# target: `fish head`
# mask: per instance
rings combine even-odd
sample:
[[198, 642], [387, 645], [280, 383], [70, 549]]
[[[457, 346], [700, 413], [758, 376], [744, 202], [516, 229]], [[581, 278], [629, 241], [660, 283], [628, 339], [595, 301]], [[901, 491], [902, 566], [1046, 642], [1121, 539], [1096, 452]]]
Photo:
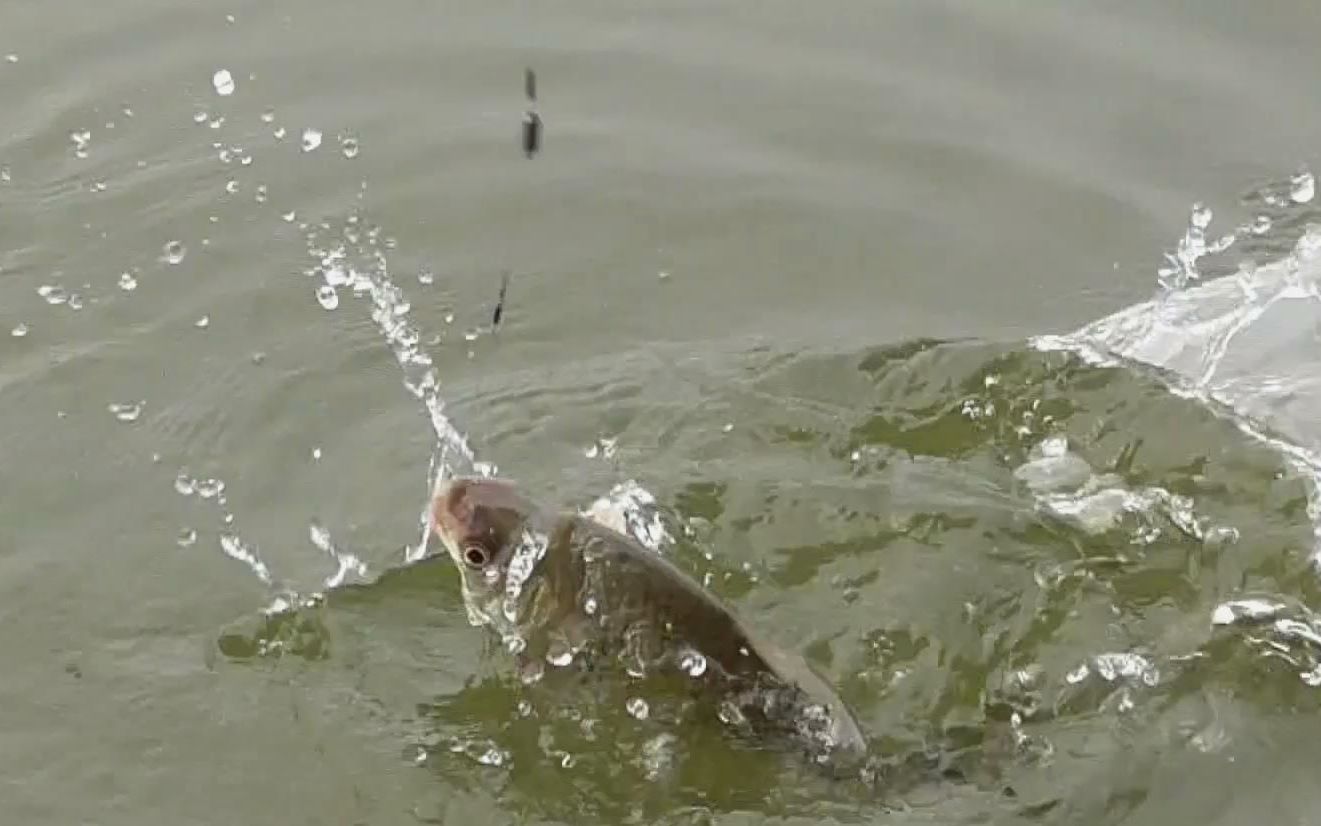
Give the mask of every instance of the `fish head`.
[[466, 596], [496, 595], [504, 593], [511, 563], [530, 532], [537, 532], [542, 522], [539, 508], [510, 480], [476, 477], [460, 477], [442, 481], [435, 490], [429, 514], [430, 529], [441, 542], [461, 573]]

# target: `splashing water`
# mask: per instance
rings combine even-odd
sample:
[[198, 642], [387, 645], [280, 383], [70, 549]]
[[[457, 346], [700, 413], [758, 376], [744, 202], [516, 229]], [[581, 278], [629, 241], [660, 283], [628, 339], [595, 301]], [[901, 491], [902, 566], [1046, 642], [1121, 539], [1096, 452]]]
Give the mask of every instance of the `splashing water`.
[[[1065, 336], [1043, 335], [1030, 340], [1037, 349], [1068, 351], [1095, 365], [1144, 364], [1159, 368], [1158, 377], [1177, 395], [1204, 403], [1212, 412], [1230, 419], [1242, 432], [1276, 450], [1308, 485], [1308, 513], [1314, 524], [1313, 564], [1321, 569], [1321, 432], [1314, 413], [1321, 408], [1321, 365], [1315, 364], [1315, 333], [1321, 314], [1321, 228], [1309, 224], [1290, 251], [1265, 265], [1243, 264], [1229, 274], [1198, 284], [1200, 259], [1226, 250], [1261, 224], [1288, 225], [1293, 215], [1260, 215], [1212, 245], [1204, 243], [1211, 212], [1200, 207], [1193, 209], [1189, 230], [1157, 278], [1161, 289], [1154, 299], [1125, 309], [1091, 323]], [[1263, 202], [1283, 211], [1312, 200], [1314, 184], [1310, 173], [1299, 173], [1276, 192], [1266, 192]]]

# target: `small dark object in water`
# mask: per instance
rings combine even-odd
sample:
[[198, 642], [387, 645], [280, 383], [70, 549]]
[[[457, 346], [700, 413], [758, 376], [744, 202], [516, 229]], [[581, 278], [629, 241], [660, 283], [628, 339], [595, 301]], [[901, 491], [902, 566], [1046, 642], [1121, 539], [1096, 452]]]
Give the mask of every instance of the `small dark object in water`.
[[493, 313], [492, 326], [493, 331], [499, 324], [502, 317], [505, 300], [510, 274], [506, 271], [502, 276], [502, 280], [497, 302]]
[[524, 116], [523, 123], [523, 147], [525, 154], [529, 159], [533, 157], [539, 149], [542, 127], [542, 123], [539, 115], [536, 111], [536, 81], [534, 72], [530, 68], [525, 70], [525, 92], [529, 102], [529, 106]]

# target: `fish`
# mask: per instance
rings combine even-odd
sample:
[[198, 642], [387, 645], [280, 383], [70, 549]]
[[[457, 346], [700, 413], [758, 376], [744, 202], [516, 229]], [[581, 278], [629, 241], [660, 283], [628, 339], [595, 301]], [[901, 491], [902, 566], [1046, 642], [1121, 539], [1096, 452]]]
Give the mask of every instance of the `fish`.
[[462, 476], [439, 481], [428, 514], [429, 527], [457, 566], [470, 624], [495, 630], [515, 656], [519, 671], [537, 680], [546, 664], [565, 667], [575, 662], [618, 664], [632, 678], [663, 674], [684, 676], [698, 691], [715, 699], [718, 718], [737, 729], [768, 736], [787, 735], [820, 764], [865, 757], [868, 743], [853, 711], [802, 655], [779, 646], [756, 631], [732, 609], [668, 559], [625, 534], [580, 513], [545, 507], [510, 479]]

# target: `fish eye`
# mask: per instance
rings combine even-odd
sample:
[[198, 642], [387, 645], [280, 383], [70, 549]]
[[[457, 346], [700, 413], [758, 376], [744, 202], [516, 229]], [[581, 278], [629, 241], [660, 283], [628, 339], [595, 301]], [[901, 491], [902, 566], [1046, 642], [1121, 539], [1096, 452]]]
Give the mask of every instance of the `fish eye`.
[[490, 555], [487, 549], [483, 546], [479, 544], [468, 544], [463, 551], [463, 556], [468, 565], [474, 568], [480, 568], [486, 565], [489, 560]]

